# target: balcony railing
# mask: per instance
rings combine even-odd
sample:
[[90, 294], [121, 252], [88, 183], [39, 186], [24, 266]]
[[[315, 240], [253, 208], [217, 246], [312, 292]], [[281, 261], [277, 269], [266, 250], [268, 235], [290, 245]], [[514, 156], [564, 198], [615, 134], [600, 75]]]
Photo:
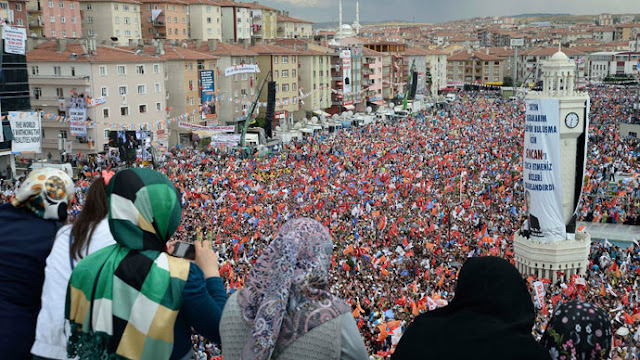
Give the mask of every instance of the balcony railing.
[[155, 26], [164, 26], [167, 24], [163, 21], [161, 21], [155, 20], [157, 21], [152, 21], [152, 25]]

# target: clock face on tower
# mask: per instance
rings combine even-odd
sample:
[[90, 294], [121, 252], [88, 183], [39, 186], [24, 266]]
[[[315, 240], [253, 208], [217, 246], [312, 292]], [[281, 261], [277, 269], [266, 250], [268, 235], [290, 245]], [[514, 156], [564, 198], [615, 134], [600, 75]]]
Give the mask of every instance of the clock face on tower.
[[574, 112], [570, 112], [565, 118], [565, 123], [567, 127], [572, 129], [576, 127], [578, 125], [579, 121], [579, 115]]

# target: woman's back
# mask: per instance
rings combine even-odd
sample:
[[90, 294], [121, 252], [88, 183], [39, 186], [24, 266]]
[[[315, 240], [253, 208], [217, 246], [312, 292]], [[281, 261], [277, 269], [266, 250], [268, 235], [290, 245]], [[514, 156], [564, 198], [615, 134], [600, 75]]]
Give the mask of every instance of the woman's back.
[[[46, 261], [45, 274], [45, 280], [42, 293], [42, 307], [38, 316], [38, 324], [36, 330], [36, 340], [31, 350], [32, 354], [50, 358], [66, 358], [67, 354], [66, 348], [68, 329], [64, 328], [65, 321], [64, 316], [67, 284], [72, 271], [70, 252], [70, 238], [72, 226], [68, 224], [58, 231], [52, 250]], [[107, 218], [97, 224], [93, 233], [88, 248], [81, 249], [82, 257], [86, 256], [116, 242], [110, 232]], [[78, 260], [73, 260], [74, 267]]]

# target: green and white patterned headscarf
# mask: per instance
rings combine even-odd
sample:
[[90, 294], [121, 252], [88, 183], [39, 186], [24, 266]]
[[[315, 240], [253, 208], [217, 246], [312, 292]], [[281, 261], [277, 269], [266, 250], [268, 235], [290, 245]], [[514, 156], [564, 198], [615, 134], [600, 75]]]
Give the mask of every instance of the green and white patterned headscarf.
[[111, 232], [117, 243], [90, 255], [78, 263], [71, 276], [67, 298], [66, 315], [73, 327], [69, 341], [68, 354], [72, 357], [77, 356], [81, 359], [169, 359], [173, 349], [173, 338], [175, 321], [182, 302], [182, 292], [189, 273], [189, 261], [169, 256], [164, 252], [166, 242], [178, 228], [181, 216], [181, 201], [175, 187], [164, 175], [149, 169], [129, 169], [118, 172], [111, 180], [107, 189], [109, 206], [109, 223]]

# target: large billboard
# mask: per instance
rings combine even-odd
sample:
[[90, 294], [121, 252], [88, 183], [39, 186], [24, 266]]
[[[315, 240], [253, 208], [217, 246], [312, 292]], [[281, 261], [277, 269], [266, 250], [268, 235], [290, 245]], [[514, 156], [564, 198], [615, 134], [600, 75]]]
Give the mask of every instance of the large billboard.
[[523, 171], [528, 226], [532, 240], [550, 243], [566, 239], [566, 229], [563, 215], [560, 146], [560, 120], [559, 101], [555, 99], [536, 99], [526, 101], [525, 136]]
[[70, 132], [72, 136], [83, 137], [87, 136], [86, 126], [87, 114], [87, 99], [84, 97], [77, 96], [69, 98], [68, 104], [70, 123]]
[[203, 108], [202, 112], [203, 118], [210, 118], [215, 117], [215, 107], [214, 94], [215, 90], [214, 75], [214, 70], [200, 70], [200, 79], [202, 95], [201, 94]]
[[[343, 105], [350, 105], [354, 103], [353, 99], [352, 88], [352, 81], [353, 83], [352, 75], [351, 58], [351, 54], [350, 50], [343, 50], [340, 54], [342, 64], [343, 90]], [[348, 97], [351, 100], [347, 100]]]

